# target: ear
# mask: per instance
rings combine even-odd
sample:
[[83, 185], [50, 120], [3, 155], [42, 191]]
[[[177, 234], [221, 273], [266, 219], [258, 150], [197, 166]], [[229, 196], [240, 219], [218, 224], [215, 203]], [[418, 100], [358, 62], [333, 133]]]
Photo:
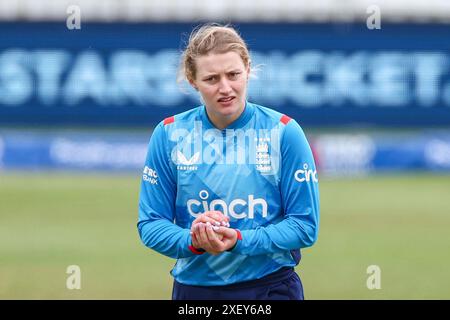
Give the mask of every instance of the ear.
[[192, 87], [197, 91], [198, 91], [198, 87], [196, 85], [194, 80], [190, 79], [189, 78], [189, 82]]

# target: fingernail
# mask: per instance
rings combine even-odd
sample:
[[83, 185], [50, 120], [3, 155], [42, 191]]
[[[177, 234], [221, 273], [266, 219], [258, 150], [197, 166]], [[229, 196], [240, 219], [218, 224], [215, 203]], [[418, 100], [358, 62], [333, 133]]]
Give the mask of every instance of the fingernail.
[[213, 226], [213, 230], [216, 231], [220, 229], [218, 226]]
[[216, 221], [215, 220], [215, 225], [218, 226], [222, 225], [219, 223], [221, 222]]
[[224, 221], [222, 221], [222, 225], [225, 226], [228, 224]]
[[207, 226], [211, 226], [211, 224], [209, 221], [207, 222], [206, 223]]
[[230, 225], [231, 224], [227, 223], [227, 227], [230, 227]]

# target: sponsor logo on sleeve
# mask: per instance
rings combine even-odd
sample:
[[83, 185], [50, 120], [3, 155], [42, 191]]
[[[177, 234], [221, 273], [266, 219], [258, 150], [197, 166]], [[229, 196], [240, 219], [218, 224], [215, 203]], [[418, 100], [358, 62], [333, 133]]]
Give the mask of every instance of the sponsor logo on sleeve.
[[294, 176], [295, 180], [301, 183], [304, 182], [308, 182], [312, 181], [317, 183], [318, 181], [317, 170], [312, 170], [310, 166], [307, 165], [309, 164], [304, 163], [303, 165], [303, 169], [298, 169], [300, 170], [295, 171]]
[[153, 185], [157, 185], [158, 183], [158, 177], [156, 171], [152, 169], [147, 166], [144, 167], [143, 176], [143, 181], [145, 181], [150, 183]]

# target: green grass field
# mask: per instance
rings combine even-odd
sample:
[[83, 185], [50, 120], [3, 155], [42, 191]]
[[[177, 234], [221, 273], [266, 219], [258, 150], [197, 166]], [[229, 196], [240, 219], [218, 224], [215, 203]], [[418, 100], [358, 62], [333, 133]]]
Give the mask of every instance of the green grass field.
[[[170, 299], [172, 281], [169, 272], [175, 261], [145, 248], [141, 243], [136, 229], [139, 176], [123, 176], [20, 173], [2, 173], [0, 179], [0, 299]], [[321, 226], [318, 242], [311, 248], [303, 250], [303, 259], [297, 270], [303, 281], [306, 299], [450, 299], [450, 176], [417, 174], [413, 176], [377, 176], [366, 178], [321, 180]], [[68, 265], [78, 265], [81, 269], [81, 290], [67, 290], [66, 285]], [[378, 265], [381, 269], [381, 289], [369, 290], [366, 286], [367, 275], [366, 270], [369, 265]]]

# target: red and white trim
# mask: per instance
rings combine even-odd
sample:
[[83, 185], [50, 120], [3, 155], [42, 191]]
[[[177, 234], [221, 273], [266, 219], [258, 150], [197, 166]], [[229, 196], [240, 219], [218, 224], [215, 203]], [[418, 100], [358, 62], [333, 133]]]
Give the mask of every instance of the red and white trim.
[[280, 118], [280, 123], [281, 121], [284, 125], [288, 125], [286, 124], [293, 118], [288, 117], [290, 116], [284, 115]]
[[189, 245], [188, 247], [190, 251], [197, 255], [200, 255], [205, 253], [205, 250], [201, 249], [198, 249], [193, 246], [194, 245]]
[[174, 122], [175, 120], [174, 116], [170, 116], [172, 117], [169, 117], [165, 119], [164, 118], [163, 124], [166, 125], [167, 125]]

